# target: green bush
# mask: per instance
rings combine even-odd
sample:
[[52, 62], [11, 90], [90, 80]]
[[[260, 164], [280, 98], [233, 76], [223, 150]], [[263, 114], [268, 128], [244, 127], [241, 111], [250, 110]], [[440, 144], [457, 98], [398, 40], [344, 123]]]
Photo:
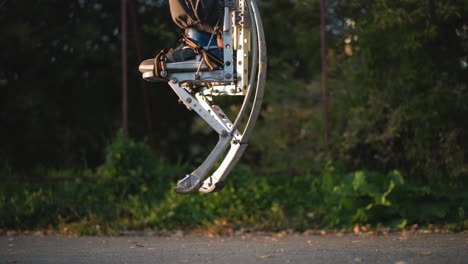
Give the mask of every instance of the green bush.
[[357, 223], [362, 224], [387, 225], [398, 228], [403, 228], [411, 224], [418, 224], [422, 225], [456, 223], [460, 227], [465, 225], [465, 212], [468, 207], [466, 200], [468, 192], [461, 184], [457, 186], [450, 182], [436, 186], [427, 185], [418, 185], [418, 183], [405, 180], [401, 172], [393, 171], [385, 174], [369, 171], [358, 171], [350, 173], [346, 173], [329, 164], [325, 169], [320, 182], [320, 188], [323, 199], [320, 204], [321, 210], [325, 216], [324, 220], [328, 226], [343, 227]]
[[348, 226], [355, 223], [363, 224], [366, 223], [386, 223], [390, 220], [399, 220], [400, 215], [394, 215], [392, 208], [393, 205], [390, 196], [395, 190], [402, 187], [404, 183], [403, 177], [397, 170], [384, 175], [379, 173], [367, 171], [359, 171], [351, 173], [337, 173], [334, 167], [328, 166], [324, 171], [321, 183], [321, 191], [323, 195], [323, 210], [327, 212], [327, 222], [333, 226]]
[[124, 137], [120, 133], [115, 139], [106, 149], [106, 156], [104, 164], [97, 169], [97, 176], [106, 184], [112, 185], [114, 192], [121, 194], [137, 193], [148, 187], [144, 186], [149, 182], [154, 182], [157, 178], [159, 161], [154, 153], [146, 143], [142, 142], [138, 142], [132, 139]]
[[275, 231], [290, 229], [301, 231], [314, 228], [346, 228], [357, 224], [383, 225], [401, 228], [411, 224], [450, 224], [452, 229], [466, 228], [467, 192], [462, 185], [418, 185], [409, 181], [398, 170], [384, 174], [367, 170], [348, 172], [340, 166], [329, 163], [320, 175], [304, 174], [296, 176], [288, 176], [280, 174], [266, 175], [257, 175], [245, 164], [236, 165], [226, 183], [226, 187], [219, 193], [207, 194], [199, 193], [187, 196], [178, 195], [172, 191], [177, 179], [162, 176], [173, 174], [182, 174], [190, 170], [187, 165], [172, 165], [160, 158], [143, 142], [118, 137], [108, 146], [106, 162], [96, 170], [72, 171], [49, 170], [48, 174], [55, 179], [80, 176], [85, 176], [74, 181], [56, 181], [40, 183], [27, 183], [8, 181], [0, 186], [0, 228], [28, 229], [47, 228], [64, 228], [82, 235], [114, 234], [119, 230], [152, 228], [158, 230], [191, 229], [203, 229], [213, 232], [222, 233], [226, 230], [245, 228], [256, 230]]

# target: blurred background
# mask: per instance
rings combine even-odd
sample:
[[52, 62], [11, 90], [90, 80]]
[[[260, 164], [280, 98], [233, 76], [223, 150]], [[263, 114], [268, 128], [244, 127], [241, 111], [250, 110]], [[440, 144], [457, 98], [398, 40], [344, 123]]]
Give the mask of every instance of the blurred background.
[[[454, 230], [467, 229], [468, 222], [468, 0], [378, 0], [374, 1], [326, 0], [326, 52], [328, 67], [327, 79], [323, 79], [321, 63], [320, 0], [258, 0], [268, 45], [268, 75], [264, 105], [246, 153], [228, 179], [226, 188], [217, 194], [184, 196], [173, 194], [172, 188], [177, 180], [200, 164], [212, 148], [216, 138], [196, 115], [177, 103], [177, 97], [165, 83], [142, 83], [137, 67], [142, 59], [152, 58], [160, 49], [174, 47], [181, 30], [173, 24], [166, 0], [126, 0], [128, 102], [128, 130], [123, 129], [122, 88], [122, 1], [86, 0], [0, 0], [0, 231], [10, 229], [25, 230], [48, 229], [79, 234], [115, 234], [123, 230], [205, 230], [219, 234], [230, 230], [301, 231], [320, 228], [348, 228], [357, 224], [371, 228], [389, 227], [397, 229], [435, 225]], [[327, 81], [328, 100], [322, 96], [322, 81]]]

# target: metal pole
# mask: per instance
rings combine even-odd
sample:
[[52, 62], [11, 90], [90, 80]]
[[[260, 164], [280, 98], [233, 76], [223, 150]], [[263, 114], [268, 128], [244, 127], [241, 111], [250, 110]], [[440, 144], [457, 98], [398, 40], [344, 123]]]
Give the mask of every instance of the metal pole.
[[326, 25], [325, 15], [326, 5], [325, 0], [320, 0], [320, 11], [321, 15], [320, 16], [321, 22], [320, 26], [321, 36], [321, 49], [322, 71], [322, 84], [321, 82], [322, 90], [323, 116], [324, 120], [324, 136], [325, 142], [328, 146], [329, 140], [328, 114], [329, 111], [328, 106], [328, 94], [327, 79], [328, 71], [327, 58], [326, 35], [325, 25]]
[[127, 68], [127, 9], [126, 0], [121, 0], [121, 28], [122, 32], [121, 36], [122, 40], [121, 50], [122, 56], [122, 106], [123, 130], [124, 136], [128, 137], [129, 134], [128, 129], [128, 91]]

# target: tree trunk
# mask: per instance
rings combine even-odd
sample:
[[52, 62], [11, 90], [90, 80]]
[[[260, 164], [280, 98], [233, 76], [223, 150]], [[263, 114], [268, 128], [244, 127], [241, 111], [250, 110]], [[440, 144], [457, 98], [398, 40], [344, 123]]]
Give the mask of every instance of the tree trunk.
[[[140, 78], [140, 87], [141, 87], [144, 106], [145, 116], [147, 128], [147, 134], [150, 145], [154, 147], [153, 131], [152, 118], [151, 111], [148, 94], [148, 88], [145, 84], [144, 80]], [[142, 61], [140, 35], [138, 29], [138, 23], [136, 15], [136, 0], [130, 0], [130, 10], [132, 25], [132, 29], [134, 36], [136, 51], [138, 63]]]
[[121, 38], [122, 44], [121, 42], [122, 64], [122, 124], [124, 136], [128, 137], [129, 134], [128, 129], [128, 95], [127, 64], [127, 9], [126, 0], [121, 0]]
[[325, 24], [326, 26], [325, 15], [326, 5], [325, 0], [321, 0], [320, 3], [321, 22], [320, 26], [321, 36], [321, 44], [322, 76], [322, 81], [321, 85], [322, 89], [322, 101], [323, 107], [324, 129], [324, 139], [327, 146], [329, 142], [328, 111], [329, 113], [328, 106], [328, 94], [327, 79], [328, 71], [327, 58], [326, 35]]

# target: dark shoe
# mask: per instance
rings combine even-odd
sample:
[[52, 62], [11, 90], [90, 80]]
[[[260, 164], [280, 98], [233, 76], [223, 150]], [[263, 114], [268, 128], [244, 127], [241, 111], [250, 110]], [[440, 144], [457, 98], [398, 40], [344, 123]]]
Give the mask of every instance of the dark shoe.
[[[207, 32], [202, 31], [193, 29], [188, 29], [186, 33], [186, 37], [201, 46], [211, 54], [217, 57], [220, 57], [220, 49], [217, 44], [216, 36], [211, 37], [212, 34]], [[197, 54], [195, 53], [193, 49], [183, 43], [176, 48], [169, 50], [166, 54], [166, 63], [179, 62], [187, 61], [196, 59]]]

